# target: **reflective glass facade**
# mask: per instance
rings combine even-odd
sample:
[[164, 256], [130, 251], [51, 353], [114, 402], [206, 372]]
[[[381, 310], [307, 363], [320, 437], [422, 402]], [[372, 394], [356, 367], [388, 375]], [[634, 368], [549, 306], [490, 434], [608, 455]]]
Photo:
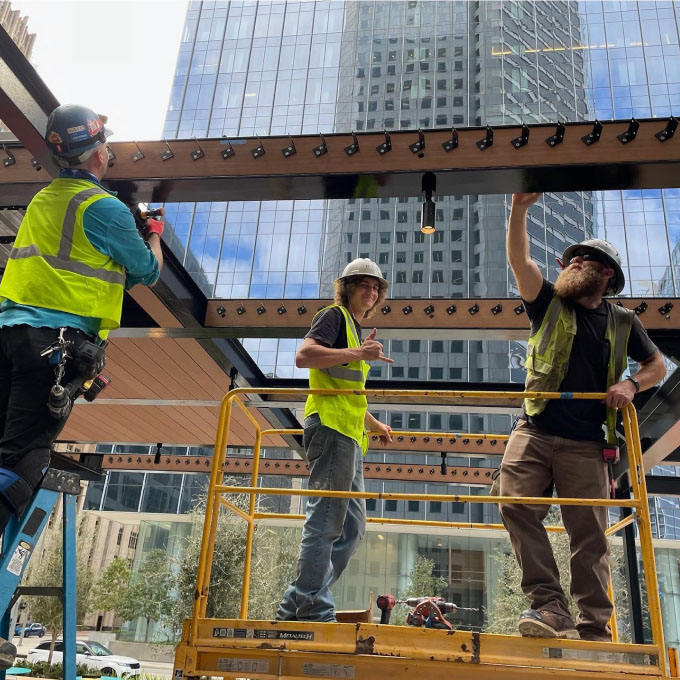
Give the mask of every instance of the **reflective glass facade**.
[[[341, 2], [194, 2], [190, 3], [164, 134], [173, 137], [334, 132], [584, 120], [668, 115], [680, 96], [677, 12], [671, 2]], [[378, 261], [391, 285], [391, 297], [495, 297], [517, 293], [503, 253], [508, 197], [479, 195], [437, 197], [437, 232], [427, 237], [418, 231], [419, 201], [410, 198], [172, 204], [166, 207], [175, 231], [173, 247], [209, 297], [261, 298], [330, 296], [332, 282], [349, 260], [362, 255]], [[548, 194], [529, 213], [531, 253], [549, 278], [556, 276], [555, 258], [569, 244], [595, 234], [615, 243], [624, 257], [628, 295], [675, 295], [678, 289], [679, 191], [644, 191]], [[453, 349], [422, 340], [416, 350], [396, 340], [389, 349], [395, 365], [374, 367], [372, 376], [403, 380], [522, 381], [522, 345], [502, 342], [456, 343]], [[244, 344], [267, 375], [304, 378], [305, 371], [294, 367], [295, 340], [248, 339]]]

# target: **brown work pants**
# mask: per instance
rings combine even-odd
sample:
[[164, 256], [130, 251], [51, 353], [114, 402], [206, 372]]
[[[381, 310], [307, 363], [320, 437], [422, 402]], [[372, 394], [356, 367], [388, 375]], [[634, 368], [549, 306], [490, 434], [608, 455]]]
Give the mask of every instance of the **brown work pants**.
[[[608, 494], [607, 466], [602, 459], [602, 445], [596, 442], [573, 440], [547, 434], [525, 420], [520, 420], [510, 438], [502, 461], [500, 479], [500, 495], [506, 496], [541, 497], [554, 481], [557, 496], [583, 498], [606, 498]], [[579, 631], [605, 632], [612, 612], [612, 606], [607, 594], [609, 578], [608, 542], [604, 534], [607, 522], [607, 508], [601, 507], [563, 505], [561, 509], [564, 526], [569, 536], [571, 553], [571, 595], [581, 612], [576, 625]], [[543, 522], [550, 505], [530, 505], [500, 504], [500, 510], [503, 522], [509, 533], [514, 552], [522, 571], [522, 590], [531, 601], [532, 610], [544, 609], [560, 614], [569, 614], [567, 600], [559, 582], [559, 574]]]

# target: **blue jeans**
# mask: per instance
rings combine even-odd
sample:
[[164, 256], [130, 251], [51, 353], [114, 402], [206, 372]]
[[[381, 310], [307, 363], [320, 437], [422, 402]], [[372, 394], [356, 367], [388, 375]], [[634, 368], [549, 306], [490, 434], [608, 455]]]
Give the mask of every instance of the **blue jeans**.
[[[366, 508], [364, 499], [309, 497], [306, 508], [306, 519], [303, 527], [296, 579], [288, 587], [275, 615], [278, 620], [307, 620], [323, 622], [335, 621], [334, 601], [330, 589], [343, 572], [365, 533]], [[310, 468], [309, 488], [317, 490], [352, 491], [364, 491], [362, 451], [355, 441], [321, 423], [317, 413], [305, 419], [304, 443]]]

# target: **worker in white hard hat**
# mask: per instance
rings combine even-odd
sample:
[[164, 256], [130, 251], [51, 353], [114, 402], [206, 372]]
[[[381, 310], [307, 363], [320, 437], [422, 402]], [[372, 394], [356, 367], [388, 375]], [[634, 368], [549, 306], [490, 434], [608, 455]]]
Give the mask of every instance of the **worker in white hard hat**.
[[[577, 498], [607, 498], [609, 494], [609, 465], [617, 456], [616, 411], [630, 403], [637, 392], [653, 387], [666, 375], [662, 356], [645, 331], [638, 317], [630, 310], [607, 301], [603, 297], [620, 293], [625, 288], [625, 279], [617, 249], [609, 242], [593, 238], [567, 247], [560, 263], [564, 267], [554, 284], [545, 279], [530, 255], [526, 218], [528, 210], [540, 198], [540, 194], [514, 194], [507, 235], [507, 253], [531, 326], [526, 363], [526, 391], [563, 393], [563, 398], [574, 392], [607, 393], [606, 403], [564, 398], [557, 400], [526, 399], [519, 419], [506, 448], [500, 471], [500, 495], [505, 496], [539, 497], [552, 494], [553, 484], [558, 496]], [[608, 624], [613, 609], [607, 593], [609, 575], [606, 507], [560, 506], [571, 549], [571, 595], [580, 612], [577, 621], [573, 621], [543, 523], [550, 505], [500, 504], [501, 515], [522, 571], [522, 588], [532, 607], [521, 614], [517, 627], [524, 636], [569, 638], [609, 642], [612, 636]], [[640, 365], [636, 373], [622, 378], [630, 357]]]
[[[393, 362], [383, 354], [383, 345], [376, 340], [377, 329], [373, 329], [362, 342], [360, 322], [370, 317], [385, 299], [388, 284], [378, 266], [368, 258], [358, 258], [346, 266], [342, 274], [335, 282], [335, 302], [317, 313], [296, 355], [296, 366], [309, 369], [309, 381], [311, 389], [344, 389], [363, 390], [369, 369], [367, 361]], [[330, 589], [344, 570], [364, 535], [366, 514], [365, 501], [361, 499], [310, 497], [307, 504], [296, 577], [286, 591], [277, 611], [277, 620], [336, 621], [334, 602]], [[366, 431], [378, 432], [382, 443], [392, 442], [391, 428], [368, 413], [366, 396], [358, 394], [337, 395], [310, 395], [306, 402], [304, 424], [304, 446], [310, 470], [309, 488], [317, 490], [346, 491], [364, 491], [363, 458], [368, 446]]]

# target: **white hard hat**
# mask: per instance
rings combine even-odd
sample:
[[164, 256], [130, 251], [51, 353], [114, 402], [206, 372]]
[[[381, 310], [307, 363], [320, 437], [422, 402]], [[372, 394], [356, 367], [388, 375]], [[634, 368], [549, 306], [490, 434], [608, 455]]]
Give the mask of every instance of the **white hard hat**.
[[565, 267], [573, 257], [587, 253], [593, 253], [600, 256], [614, 269], [615, 273], [610, 280], [610, 285], [605, 294], [608, 295], [615, 295], [621, 292], [625, 285], [625, 278], [619, 254], [616, 248], [610, 242], [600, 239], [590, 239], [570, 246], [565, 249], [562, 259]]
[[377, 264], [368, 258], [358, 258], [346, 265], [341, 276], [337, 280], [337, 281], [356, 276], [360, 277], [369, 276], [377, 279], [387, 288], [388, 284], [387, 280], [383, 278], [382, 272]]

